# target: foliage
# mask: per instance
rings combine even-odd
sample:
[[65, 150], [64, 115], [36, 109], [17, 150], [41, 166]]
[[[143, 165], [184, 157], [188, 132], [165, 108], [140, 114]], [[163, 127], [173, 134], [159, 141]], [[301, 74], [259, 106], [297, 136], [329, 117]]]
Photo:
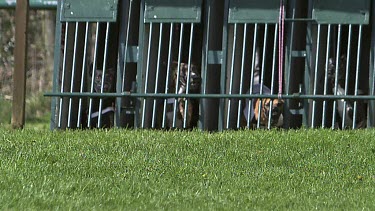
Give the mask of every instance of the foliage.
[[[53, 61], [54, 33], [55, 11], [42, 11], [30, 10], [28, 31], [27, 60], [27, 88], [28, 94], [49, 90], [50, 90], [52, 86], [51, 81], [52, 77]], [[12, 87], [13, 85], [12, 76], [14, 65], [15, 30], [15, 14], [14, 10], [8, 10], [0, 9], [0, 89], [0, 94], [8, 97], [12, 97]]]
[[12, 109], [11, 105], [11, 101], [3, 99], [0, 94], [0, 125], [5, 124], [10, 124], [11, 118]]
[[28, 130], [12, 131], [2, 130], [0, 138], [0, 210], [54, 210], [58, 209], [71, 210], [133, 210], [137, 209], [148, 210], [158, 209], [189, 210], [309, 210], [313, 209], [324, 210], [330, 209], [349, 210], [374, 210], [373, 197], [375, 190], [375, 130], [339, 131], [326, 130], [254, 131], [230, 131], [219, 133], [210, 133], [195, 131], [177, 131], [125, 130], [54, 131]]

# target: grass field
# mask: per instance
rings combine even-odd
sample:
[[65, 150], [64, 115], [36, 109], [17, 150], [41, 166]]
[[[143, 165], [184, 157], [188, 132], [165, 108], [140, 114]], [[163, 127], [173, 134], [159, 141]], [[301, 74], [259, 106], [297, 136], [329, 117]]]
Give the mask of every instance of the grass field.
[[51, 132], [47, 130], [31, 130], [15, 131], [0, 129], [0, 210], [128, 210], [219, 210], [332, 210], [375, 210], [375, 130], [343, 131], [319, 130], [263, 131], [230, 131], [221, 133], [191, 132], [169, 132], [142, 130], [134, 131], [127, 130]]

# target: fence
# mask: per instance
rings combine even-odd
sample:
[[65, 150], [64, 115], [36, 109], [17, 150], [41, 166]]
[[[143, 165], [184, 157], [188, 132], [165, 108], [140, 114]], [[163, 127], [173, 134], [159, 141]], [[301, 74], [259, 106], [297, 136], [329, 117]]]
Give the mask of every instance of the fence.
[[270, 128], [274, 127], [291, 128], [305, 127], [356, 128], [374, 127], [374, 89], [373, 52], [374, 35], [370, 15], [373, 10], [373, 2], [369, 0], [357, 1], [354, 5], [351, 0], [330, 1], [310, 0], [306, 1], [242, 0], [191, 0], [171, 1], [165, 0], [95, 1], [83, 0], [79, 3], [71, 0], [59, 1], [56, 37], [54, 81], [53, 92], [45, 95], [53, 97], [51, 128], [133, 127], [138, 128], [198, 128], [209, 131], [244, 128]]

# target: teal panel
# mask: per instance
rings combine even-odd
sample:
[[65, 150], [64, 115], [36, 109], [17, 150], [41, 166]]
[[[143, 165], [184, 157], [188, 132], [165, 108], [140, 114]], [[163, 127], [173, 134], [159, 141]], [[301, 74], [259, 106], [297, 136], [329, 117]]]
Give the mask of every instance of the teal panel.
[[[56, 9], [57, 3], [59, 1], [55, 0], [29, 0], [29, 7], [33, 9]], [[12, 8], [14, 9], [16, 5], [17, 0], [0, 0], [0, 8]]]
[[62, 0], [62, 10], [60, 18], [61, 21], [68, 21], [87, 22], [85, 21], [94, 22], [114, 22], [117, 18], [118, 0]]
[[229, 6], [229, 20], [228, 18], [229, 23], [277, 23], [279, 18], [280, 6], [280, 1], [276, 0], [231, 0]]
[[369, 24], [369, 18], [370, 0], [314, 0], [313, 11], [313, 17], [318, 23], [323, 24]]
[[144, 21], [146, 23], [152, 22], [163, 23], [170, 23], [174, 22], [181, 23], [196, 23], [201, 22], [201, 14], [202, 0], [173, 0], [175, 1], [167, 0], [145, 0], [145, 4]]

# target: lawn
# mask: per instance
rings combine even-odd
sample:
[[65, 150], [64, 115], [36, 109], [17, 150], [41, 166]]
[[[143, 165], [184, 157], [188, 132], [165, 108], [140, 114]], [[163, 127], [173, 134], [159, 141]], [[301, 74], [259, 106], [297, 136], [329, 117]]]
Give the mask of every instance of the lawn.
[[136, 210], [287, 210], [325, 210], [329, 209], [350, 210], [375, 210], [375, 130], [339, 131], [326, 130], [254, 131], [230, 131], [219, 133], [210, 133], [197, 131], [185, 132], [172, 131], [168, 132], [147, 130], [130, 130], [54, 131], [30, 129], [15, 131], [0, 128], [0, 210]]

